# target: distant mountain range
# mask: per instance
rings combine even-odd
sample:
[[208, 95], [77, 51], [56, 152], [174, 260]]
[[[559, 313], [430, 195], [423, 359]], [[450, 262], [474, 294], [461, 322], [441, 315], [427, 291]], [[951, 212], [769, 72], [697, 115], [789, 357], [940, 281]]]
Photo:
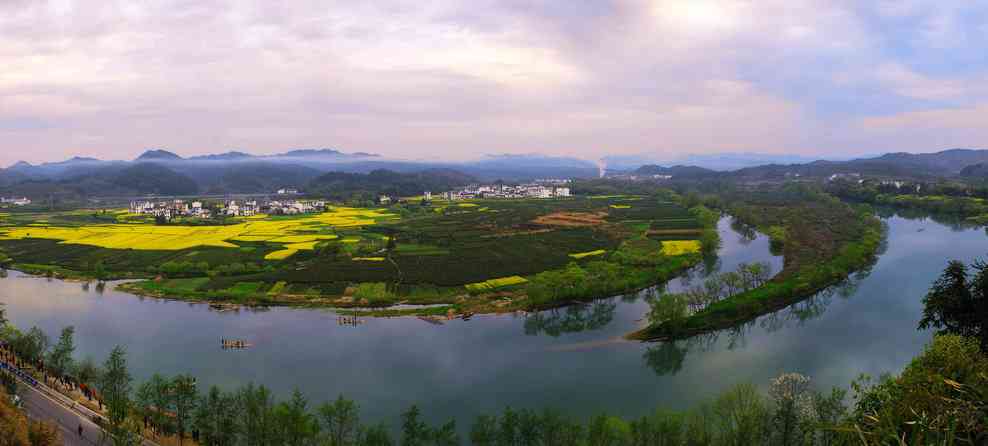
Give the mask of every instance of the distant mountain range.
[[[309, 184], [316, 178], [331, 172], [358, 174], [377, 172], [376, 178], [383, 179], [388, 176], [380, 173], [409, 174], [445, 172], [447, 178], [469, 178], [475, 181], [518, 181], [550, 177], [583, 178], [597, 177], [598, 169], [594, 163], [572, 158], [535, 155], [490, 155], [473, 162], [420, 162], [384, 159], [378, 155], [363, 152], [345, 153], [332, 149], [299, 149], [273, 155], [254, 155], [238, 151], [184, 158], [176, 153], [161, 148], [146, 151], [132, 161], [110, 161], [77, 157], [64, 161], [34, 165], [21, 161], [6, 169], [0, 169], [0, 195], [22, 195], [36, 197], [54, 195], [76, 197], [99, 196], [119, 196], [153, 194], [166, 195], [244, 193], [264, 193], [287, 187], [302, 189], [325, 189], [324, 184]], [[394, 186], [392, 190], [408, 190], [406, 186]], [[141, 175], [156, 176], [158, 179], [142, 179]], [[430, 185], [427, 181], [417, 178], [416, 183]]]
[[[105, 161], [92, 158], [75, 157], [65, 161], [35, 165], [21, 162], [0, 171], [0, 195], [38, 197], [54, 195], [76, 197], [141, 195], [148, 194], [171, 195], [247, 193], [267, 193], [285, 187], [324, 192], [354, 189], [370, 193], [402, 193], [417, 188], [440, 189], [470, 181], [522, 181], [540, 178], [596, 178], [599, 171], [598, 164], [574, 158], [537, 155], [489, 155], [476, 162], [424, 162], [389, 160], [370, 153], [345, 153], [331, 149], [300, 149], [273, 155], [254, 155], [237, 151], [184, 158], [168, 150], [154, 149], [145, 152], [132, 161]], [[615, 173], [646, 175], [669, 175], [676, 179], [698, 180], [720, 178], [747, 181], [777, 181], [795, 177], [812, 178], [844, 173], [906, 178], [968, 177], [988, 178], [988, 150], [952, 149], [934, 153], [890, 153], [876, 157], [839, 161], [827, 160], [793, 163], [778, 162], [725, 170], [709, 167], [713, 161], [746, 164], [761, 155], [705, 155], [696, 159], [706, 165], [677, 164], [671, 165], [650, 164], [636, 165], [627, 157], [622, 162], [635, 167]], [[606, 171], [613, 173], [613, 158], [609, 158]], [[428, 180], [429, 175], [438, 176], [436, 181]], [[381, 187], [371, 185], [376, 180]]]
[[[695, 166], [717, 171], [731, 171], [749, 167], [753, 167], [771, 164], [799, 164], [812, 162], [821, 159], [812, 157], [796, 155], [751, 153], [720, 153], [716, 154], [694, 154], [678, 157], [668, 157], [661, 154], [647, 154], [606, 156], [601, 159], [609, 170], [624, 171], [631, 171], [645, 165], [686, 166]], [[845, 160], [848, 158], [826, 158], [830, 160]]]
[[724, 171], [693, 165], [678, 165], [667, 167], [651, 164], [642, 166], [628, 173], [641, 175], [668, 175], [682, 179], [725, 178], [744, 180], [778, 180], [797, 177], [824, 177], [836, 174], [856, 174], [891, 177], [916, 178], [982, 177], [988, 175], [988, 150], [970, 149], [951, 149], [939, 152], [918, 154], [904, 153], [891, 153], [871, 158], [864, 158], [841, 161], [821, 160], [799, 163], [772, 163]]

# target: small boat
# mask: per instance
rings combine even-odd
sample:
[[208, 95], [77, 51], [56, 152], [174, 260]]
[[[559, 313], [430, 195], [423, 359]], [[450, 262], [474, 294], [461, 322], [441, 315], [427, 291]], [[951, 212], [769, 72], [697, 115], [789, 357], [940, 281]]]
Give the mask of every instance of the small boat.
[[230, 340], [224, 339], [220, 341], [223, 349], [245, 349], [253, 346], [254, 345], [243, 340]]
[[474, 312], [466, 312], [461, 316], [462, 320], [467, 321], [471, 319], [475, 314]]

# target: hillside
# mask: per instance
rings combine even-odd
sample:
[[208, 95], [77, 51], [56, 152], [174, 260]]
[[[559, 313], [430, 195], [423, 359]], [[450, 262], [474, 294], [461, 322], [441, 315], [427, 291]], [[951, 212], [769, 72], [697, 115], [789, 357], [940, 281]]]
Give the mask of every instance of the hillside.
[[197, 193], [199, 189], [195, 181], [187, 176], [163, 166], [151, 163], [141, 163], [124, 169], [110, 176], [109, 182], [122, 189], [132, 191], [138, 194], [177, 195], [191, 195]]
[[719, 175], [719, 172], [704, 168], [695, 166], [684, 166], [680, 165], [669, 167], [665, 167], [657, 165], [644, 165], [635, 170], [634, 173], [640, 175], [668, 175], [678, 179], [693, 179], [711, 177]]
[[419, 195], [426, 191], [444, 191], [458, 186], [462, 186], [477, 181], [473, 177], [457, 171], [446, 169], [431, 169], [413, 173], [401, 173], [389, 170], [380, 169], [365, 174], [341, 172], [331, 172], [320, 176], [309, 183], [305, 190], [309, 193], [339, 199], [348, 199], [358, 197], [374, 199], [378, 195], [383, 194], [399, 196], [412, 196]]

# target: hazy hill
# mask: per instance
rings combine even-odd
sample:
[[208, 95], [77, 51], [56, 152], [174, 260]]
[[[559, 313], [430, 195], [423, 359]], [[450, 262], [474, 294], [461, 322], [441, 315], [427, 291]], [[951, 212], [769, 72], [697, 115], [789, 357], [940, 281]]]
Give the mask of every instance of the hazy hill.
[[195, 181], [187, 176], [160, 165], [152, 163], [140, 163], [123, 169], [109, 176], [109, 182], [125, 190], [131, 190], [138, 194], [177, 195], [192, 195], [197, 193], [199, 189]]
[[677, 179], [698, 179], [718, 176], [720, 173], [713, 170], [695, 166], [684, 166], [680, 165], [668, 167], [656, 165], [645, 165], [635, 170], [634, 173], [640, 175], [669, 175]]
[[165, 150], [147, 150], [134, 160], [138, 162], [145, 161], [169, 161], [182, 160], [182, 157], [172, 152]]
[[306, 188], [306, 193], [340, 199], [346, 199], [355, 197], [374, 198], [382, 194], [397, 196], [412, 196], [419, 195], [426, 191], [442, 192], [452, 188], [476, 182], [475, 178], [458, 171], [446, 169], [431, 169], [413, 173], [403, 173], [383, 169], [370, 172], [366, 174], [342, 172], [332, 172], [324, 174], [313, 180]]
[[979, 163], [964, 167], [961, 171], [960, 174], [961, 177], [970, 178], [974, 178], [983, 179], [988, 178], [988, 163]]

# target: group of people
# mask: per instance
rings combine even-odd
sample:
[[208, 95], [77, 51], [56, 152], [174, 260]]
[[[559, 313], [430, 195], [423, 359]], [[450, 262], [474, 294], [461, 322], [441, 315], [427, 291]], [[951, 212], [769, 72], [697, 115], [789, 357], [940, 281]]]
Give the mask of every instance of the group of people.
[[[0, 345], [0, 361], [9, 364], [18, 369], [23, 369], [26, 365], [31, 365], [41, 372], [44, 383], [51, 388], [69, 392], [77, 391], [83, 395], [90, 401], [96, 400], [102, 410], [102, 403], [96, 396], [96, 392], [84, 383], [78, 383], [66, 376], [58, 376], [49, 374], [42, 359], [33, 364], [18, 357], [8, 343], [2, 342]], [[77, 426], [78, 437], [83, 438], [85, 430], [81, 422]]]

